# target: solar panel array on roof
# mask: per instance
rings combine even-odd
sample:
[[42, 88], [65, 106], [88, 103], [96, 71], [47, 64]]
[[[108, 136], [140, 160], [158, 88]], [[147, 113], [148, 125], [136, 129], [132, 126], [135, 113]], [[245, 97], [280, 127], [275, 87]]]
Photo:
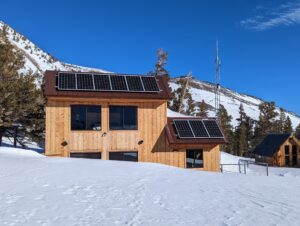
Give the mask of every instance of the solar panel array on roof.
[[176, 131], [179, 138], [224, 138], [224, 137], [216, 121], [214, 120], [210, 120], [190, 119], [177, 119], [173, 120]]
[[58, 90], [62, 90], [95, 91], [108, 91], [131, 92], [159, 92], [159, 88], [155, 77], [151, 76], [127, 75], [99, 74], [77, 73], [58, 73]]

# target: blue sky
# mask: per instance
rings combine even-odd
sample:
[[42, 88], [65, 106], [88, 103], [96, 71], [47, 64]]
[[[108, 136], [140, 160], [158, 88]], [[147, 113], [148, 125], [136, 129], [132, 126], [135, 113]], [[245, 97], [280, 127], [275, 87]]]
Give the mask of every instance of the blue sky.
[[125, 73], [146, 73], [155, 68], [157, 48], [162, 48], [170, 53], [167, 67], [172, 77], [185, 74], [191, 71], [196, 78], [213, 82], [214, 77], [215, 42], [218, 38], [220, 50], [222, 85], [237, 91], [257, 96], [269, 101], [274, 101], [281, 106], [300, 115], [300, 92], [299, 88], [300, 80], [300, 0], [290, 1], [256, 1], [228, 0], [224, 1], [154, 0], [148, 1], [144, 0], [76, 1], [30, 1], [0, 0], [0, 19], [19, 31], [40, 47], [60, 60], [70, 63]]

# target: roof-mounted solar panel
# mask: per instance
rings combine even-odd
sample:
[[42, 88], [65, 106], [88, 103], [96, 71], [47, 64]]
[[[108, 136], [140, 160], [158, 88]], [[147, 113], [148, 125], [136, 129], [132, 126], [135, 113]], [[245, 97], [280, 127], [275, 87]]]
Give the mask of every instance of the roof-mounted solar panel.
[[94, 81], [95, 87], [95, 91], [111, 91], [111, 88], [109, 75], [103, 74], [94, 74]]
[[76, 74], [77, 80], [77, 89], [80, 90], [94, 90], [94, 86], [93, 75], [91, 74]]
[[117, 91], [128, 91], [127, 85], [126, 83], [125, 76], [116, 75], [112, 75], [111, 77], [110, 75], [111, 86], [112, 84], [112, 90]]
[[58, 87], [59, 89], [68, 90], [75, 90], [77, 88], [76, 85], [76, 77], [75, 73], [60, 73], [58, 79]]
[[190, 125], [193, 131], [196, 138], [205, 138], [209, 137], [209, 135], [202, 121], [203, 120], [189, 120]]
[[222, 138], [224, 137], [216, 121], [214, 120], [203, 120], [203, 122], [210, 136], [210, 137], [217, 138]]
[[160, 91], [159, 90], [159, 88], [157, 84], [156, 78], [153, 76], [141, 76], [143, 84], [145, 91], [156, 92]]
[[177, 133], [180, 139], [181, 138], [194, 138], [194, 135], [190, 126], [188, 120], [174, 120], [174, 124], [177, 131]]
[[57, 79], [58, 90], [88, 91], [94, 91], [129, 92], [134, 92], [155, 93], [159, 92], [159, 88], [155, 77], [151, 76], [129, 75], [106, 74], [78, 73], [71, 73], [59, 72]]
[[140, 76], [126, 76], [127, 86], [128, 84], [128, 89], [131, 91], [144, 91], [144, 89], [141, 78]]
[[178, 136], [178, 138], [182, 139], [189, 138], [224, 138], [224, 136], [217, 123], [216, 120], [211, 120], [191, 119], [174, 119], [173, 121], [176, 132]]

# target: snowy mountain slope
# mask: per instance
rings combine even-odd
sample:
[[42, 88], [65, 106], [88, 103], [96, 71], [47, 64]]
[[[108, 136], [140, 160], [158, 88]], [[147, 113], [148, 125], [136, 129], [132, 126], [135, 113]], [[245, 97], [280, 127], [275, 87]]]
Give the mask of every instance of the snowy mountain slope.
[[[8, 35], [9, 41], [24, 53], [25, 59], [25, 66], [24, 71], [32, 70], [33, 71], [41, 74], [46, 70], [78, 71], [92, 71], [106, 73], [109, 72], [101, 69], [90, 68], [64, 63], [59, 61], [49, 54], [43, 51], [24, 36], [15, 31], [14, 29], [8, 26]], [[262, 101], [262, 100], [248, 95], [240, 94], [229, 89], [222, 88], [221, 93], [221, 102], [222, 103], [235, 120], [238, 117], [238, 110], [240, 103], [243, 103], [246, 113], [254, 119], [258, 119], [259, 113], [258, 106]], [[214, 116], [213, 110], [214, 102], [214, 88], [212, 84], [193, 79], [191, 83], [191, 91], [194, 102], [200, 102], [203, 98], [207, 104], [212, 106], [210, 110], [210, 116]], [[292, 113], [288, 112], [294, 127], [296, 127], [300, 122], [300, 117]], [[175, 90], [178, 86], [176, 83], [177, 78], [171, 80], [170, 85]], [[3, 29], [4, 23], [0, 21], [0, 29]], [[169, 111], [171, 117], [176, 113]], [[236, 121], [234, 120], [232, 124], [236, 125]]]
[[[239, 108], [241, 102], [247, 115], [256, 120], [258, 119], [260, 111], [258, 107], [263, 101], [261, 99], [247, 95], [238, 93], [232, 90], [222, 87], [221, 90], [221, 95], [220, 99], [222, 105], [226, 108], [228, 112], [233, 118], [233, 125], [236, 126], [236, 121], [235, 119], [239, 117]], [[214, 117], [214, 105], [215, 101], [214, 86], [213, 84], [195, 79], [193, 78], [190, 83], [190, 91], [192, 95], [192, 99], [197, 103], [201, 102], [204, 99], [207, 104], [210, 105], [209, 115]], [[290, 112], [286, 111], [286, 115], [290, 116], [294, 128], [300, 124], [300, 117]], [[180, 86], [176, 83], [180, 78], [175, 78], [170, 81], [170, 85], [173, 91]], [[277, 110], [279, 111], [279, 107]]]
[[[106, 71], [101, 69], [89, 68], [71, 64], [65, 63], [59, 61], [49, 54], [40, 49], [39, 47], [34, 44], [23, 35], [19, 33], [12, 28], [7, 25], [8, 38], [11, 43], [21, 51], [23, 52], [25, 59], [25, 65], [24, 72], [29, 71], [27, 70], [32, 70], [32, 72], [43, 74], [47, 70], [75, 71], [92, 71], [106, 73], [109, 71]], [[0, 21], [0, 30], [2, 30], [5, 22]]]
[[0, 147], [0, 199], [1, 225], [33, 226], [38, 225], [130, 225], [167, 225], [208, 225], [212, 226], [231, 225], [300, 225], [300, 198], [299, 194], [300, 182], [299, 177], [290, 176], [286, 177], [212, 173], [183, 169], [151, 163], [142, 163], [81, 159], [44, 157], [30, 151], [7, 148]]

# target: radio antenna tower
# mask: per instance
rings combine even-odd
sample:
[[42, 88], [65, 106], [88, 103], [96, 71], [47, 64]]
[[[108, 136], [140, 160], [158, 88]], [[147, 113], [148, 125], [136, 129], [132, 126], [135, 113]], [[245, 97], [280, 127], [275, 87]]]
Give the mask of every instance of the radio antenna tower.
[[215, 117], [219, 119], [218, 117], [218, 113], [220, 108], [220, 86], [221, 78], [220, 71], [221, 65], [220, 61], [219, 56], [218, 39], [216, 42], [216, 51], [215, 68]]

